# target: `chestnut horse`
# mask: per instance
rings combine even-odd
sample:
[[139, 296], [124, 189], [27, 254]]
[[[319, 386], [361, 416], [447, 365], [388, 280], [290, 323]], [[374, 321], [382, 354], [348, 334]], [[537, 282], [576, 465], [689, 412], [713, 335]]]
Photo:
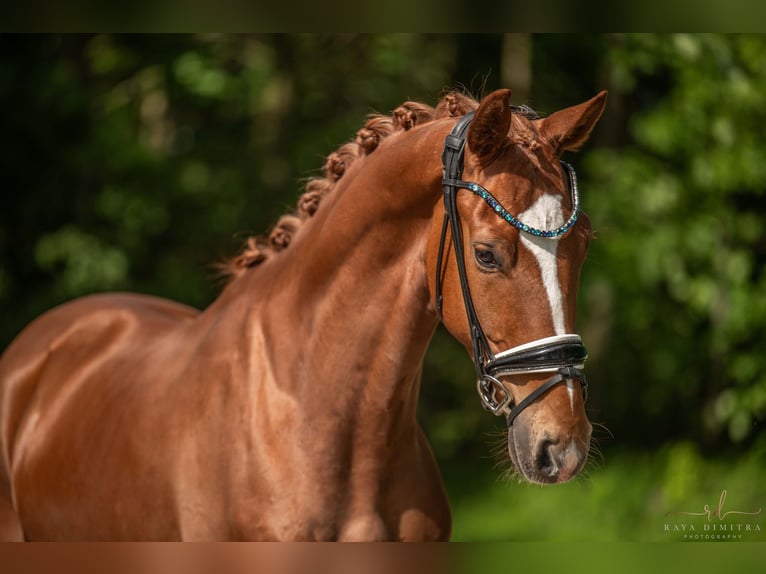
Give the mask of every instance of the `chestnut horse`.
[[558, 157], [584, 143], [604, 109], [606, 94], [540, 118], [526, 106], [510, 106], [510, 90], [498, 90], [478, 102], [462, 94], [450, 93], [435, 108], [407, 101], [390, 116], [372, 115], [354, 140], [329, 156], [324, 177], [311, 180], [295, 214], [284, 217], [267, 239], [252, 239], [229, 265], [230, 281], [217, 299], [203, 312], [160, 298], [131, 294], [94, 294], [63, 305], [37, 318], [16, 338], [0, 359], [0, 533], [7, 539], [64, 540], [442, 540], [450, 537], [451, 514], [439, 470], [416, 418], [422, 363], [439, 319], [468, 350], [476, 363], [479, 395], [486, 408], [508, 420], [508, 451], [520, 475], [535, 483], [567, 482], [586, 462], [591, 430], [584, 408], [584, 346], [574, 330], [579, 276], [592, 230], [580, 210], [575, 173]]

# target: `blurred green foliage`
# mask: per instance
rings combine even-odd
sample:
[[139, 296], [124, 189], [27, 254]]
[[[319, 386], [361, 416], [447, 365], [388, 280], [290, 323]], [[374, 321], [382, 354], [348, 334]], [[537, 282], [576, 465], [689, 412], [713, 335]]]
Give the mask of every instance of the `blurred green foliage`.
[[[735, 443], [753, 439], [761, 431], [766, 413], [766, 275], [763, 271], [766, 260], [766, 162], [766, 65], [766, 37], [746, 35], [676, 35], [668, 36], [640, 35], [615, 38], [607, 61], [617, 89], [637, 95], [627, 116], [627, 145], [593, 150], [585, 159], [591, 197], [588, 206], [598, 233], [586, 274], [586, 309], [609, 322], [601, 338], [590, 342], [598, 377], [613, 382], [603, 396], [605, 410], [613, 416], [630, 418], [641, 412], [648, 423], [643, 432], [659, 441], [667, 437], [667, 429], [683, 429], [684, 436], [713, 444], [723, 431]], [[624, 383], [635, 392], [625, 393]]]
[[[388, 112], [407, 99], [435, 103], [445, 88], [461, 86], [479, 95], [501, 86], [510, 68], [529, 71], [530, 85], [510, 86], [537, 110], [548, 112], [586, 100], [603, 88], [610, 92], [606, 113], [585, 149], [569, 159], [577, 168], [585, 206], [597, 230], [581, 282], [579, 329], [589, 347], [590, 411], [605, 460], [588, 481], [550, 490], [492, 482], [500, 473], [486, 459], [499, 429], [475, 397], [472, 366], [463, 347], [439, 329], [426, 359], [420, 416], [444, 470], [455, 506], [457, 538], [582, 539], [578, 516], [601, 525], [591, 539], [656, 539], [656, 513], [695, 504], [716, 489], [729, 488], [746, 505], [763, 504], [763, 424], [766, 419], [766, 239], [766, 64], [766, 37], [758, 35], [682, 34], [524, 35], [529, 59], [519, 59], [501, 34], [462, 35], [54, 35], [0, 36], [0, 318], [0, 349], [40, 312], [71, 298], [95, 291], [128, 290], [161, 295], [203, 308], [219, 291], [212, 264], [236, 250], [246, 235], [265, 232], [298, 197], [302, 180], [318, 172], [325, 155], [350, 138], [371, 111]], [[628, 515], [637, 517], [634, 526], [617, 524]], [[556, 515], [558, 531], [544, 520]], [[554, 509], [571, 508], [568, 520]]]
[[[669, 542], [730, 540], [708, 537], [721, 534], [743, 535], [733, 541], [766, 542], [763, 473], [766, 441], [761, 440], [744, 456], [709, 459], [691, 442], [673, 442], [653, 451], [622, 450], [611, 453], [608, 461], [590, 466], [586, 477], [560, 486], [550, 487], [518, 482], [512, 484], [492, 479], [491, 472], [478, 466], [448, 465], [444, 472], [454, 511], [453, 541], [528, 541]], [[725, 489], [726, 493], [719, 517], [716, 513]], [[755, 515], [726, 514], [728, 512], [757, 512]], [[706, 505], [711, 510], [710, 519], [704, 514]], [[678, 514], [683, 512], [700, 513], [696, 516]]]

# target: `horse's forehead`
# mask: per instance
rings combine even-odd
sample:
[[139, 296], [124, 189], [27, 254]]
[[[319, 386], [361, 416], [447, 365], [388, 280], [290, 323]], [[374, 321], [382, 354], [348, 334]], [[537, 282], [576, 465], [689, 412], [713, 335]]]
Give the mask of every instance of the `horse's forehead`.
[[525, 223], [534, 227], [544, 229], [550, 229], [560, 227], [564, 222], [564, 218], [562, 204], [563, 197], [558, 194], [544, 193], [536, 198], [533, 202], [520, 216]]
[[553, 211], [560, 211], [570, 193], [561, 172], [558, 159], [548, 157], [548, 153], [542, 153], [527, 149], [521, 150], [517, 149], [506, 155], [493, 172], [488, 172], [488, 186], [496, 192], [500, 200], [521, 210], [526, 210], [540, 202], [535, 209], [535, 213]]

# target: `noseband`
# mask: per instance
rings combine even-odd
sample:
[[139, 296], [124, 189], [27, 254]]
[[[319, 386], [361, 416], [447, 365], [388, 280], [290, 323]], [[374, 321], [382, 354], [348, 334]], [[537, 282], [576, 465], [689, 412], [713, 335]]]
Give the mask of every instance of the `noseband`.
[[[473, 359], [476, 370], [478, 392], [484, 408], [496, 415], [506, 415], [509, 427], [523, 410], [558, 384], [579, 380], [585, 400], [587, 396], [587, 381], [583, 369], [588, 354], [580, 336], [576, 334], [559, 335], [536, 340], [495, 354], [491, 352], [488, 340], [481, 326], [470, 292], [467, 276], [461, 227], [457, 204], [458, 189], [467, 189], [482, 198], [498, 215], [521, 232], [555, 241], [567, 233], [576, 222], [580, 212], [579, 195], [575, 172], [569, 164], [560, 162], [567, 176], [573, 206], [571, 215], [563, 225], [553, 230], [537, 229], [524, 223], [509, 213], [491, 193], [477, 183], [462, 181], [466, 131], [474, 115], [472, 111], [460, 119], [446, 139], [442, 158], [444, 167], [443, 184], [445, 215], [441, 233], [436, 272], [436, 300], [437, 312], [442, 320], [442, 269], [447, 229], [451, 231], [452, 246], [455, 253], [459, 278], [472, 341]], [[499, 377], [536, 373], [556, 373], [518, 404], [513, 405], [513, 397], [500, 381]]]

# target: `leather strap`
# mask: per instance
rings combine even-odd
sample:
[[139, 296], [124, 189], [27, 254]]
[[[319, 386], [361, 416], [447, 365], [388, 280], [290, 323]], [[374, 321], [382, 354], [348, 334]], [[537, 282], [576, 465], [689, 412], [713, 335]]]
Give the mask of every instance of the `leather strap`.
[[585, 380], [583, 371], [570, 367], [565, 367], [560, 369], [558, 374], [548, 380], [512, 408], [508, 414], [507, 419], [507, 423], [509, 427], [513, 424], [514, 419], [527, 407], [555, 386], [570, 380], [579, 380], [584, 394], [584, 400], [587, 400], [587, 383]]

